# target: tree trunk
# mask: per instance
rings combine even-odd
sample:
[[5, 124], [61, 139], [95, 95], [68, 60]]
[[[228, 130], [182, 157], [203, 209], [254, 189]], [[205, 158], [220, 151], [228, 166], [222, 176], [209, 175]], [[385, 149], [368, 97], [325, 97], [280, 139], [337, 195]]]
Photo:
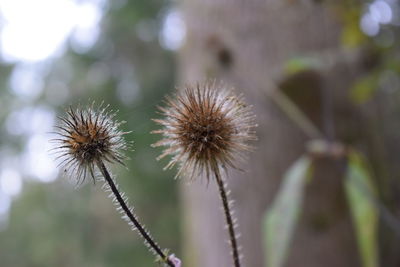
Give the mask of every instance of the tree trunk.
[[[347, 62], [339, 63], [333, 62], [326, 71], [308, 73], [303, 77], [297, 77], [293, 80], [286, 80], [283, 70], [285, 63], [294, 56], [327, 55], [331, 59], [341, 58], [339, 35], [341, 26], [333, 10], [324, 2], [317, 1], [247, 0], [189, 0], [181, 2], [187, 29], [186, 43], [180, 54], [180, 80], [184, 83], [216, 77], [235, 87], [238, 92], [243, 92], [247, 101], [254, 106], [258, 124], [257, 133], [256, 151], [249, 156], [248, 164], [244, 166], [245, 172], [229, 171], [228, 186], [232, 191], [231, 196], [235, 201], [234, 209], [238, 220], [244, 267], [263, 267], [265, 258], [262, 245], [261, 223], [265, 212], [269, 207], [279, 187], [283, 174], [297, 158], [305, 152], [307, 137], [268, 96], [279, 84], [290, 97], [291, 84], [304, 85], [296, 88], [300, 95], [294, 94], [293, 99], [316, 124], [326, 130], [326, 135], [331, 138], [351, 135], [354, 127], [340, 127], [354, 117], [348, 116], [343, 93], [359, 70]], [[286, 266], [329, 267], [359, 267], [359, 258], [349, 214], [342, 189], [342, 172], [341, 163], [324, 159], [318, 162], [312, 185], [308, 187], [301, 220], [297, 226], [294, 240], [291, 245]], [[215, 183], [206, 184], [198, 181], [188, 185], [183, 182], [181, 191], [184, 205], [185, 223], [185, 254], [184, 265], [192, 267], [217, 267], [232, 266], [226, 230]], [[337, 132], [332, 128], [333, 120], [321, 112], [323, 92], [328, 92], [328, 96], [335, 105], [335, 114], [342, 112], [346, 120], [338, 119]], [[335, 97], [339, 99], [340, 105], [336, 105]]]

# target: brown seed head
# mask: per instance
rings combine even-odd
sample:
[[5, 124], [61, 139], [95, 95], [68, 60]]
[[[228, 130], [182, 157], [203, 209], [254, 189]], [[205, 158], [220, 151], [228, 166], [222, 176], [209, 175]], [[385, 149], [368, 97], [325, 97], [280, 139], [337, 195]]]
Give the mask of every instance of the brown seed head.
[[231, 90], [227, 90], [224, 84], [213, 81], [186, 87], [183, 91], [177, 94], [176, 99], [166, 98], [167, 107], [160, 109], [165, 117], [163, 120], [153, 120], [164, 127], [152, 133], [161, 133], [164, 138], [152, 146], [163, 146], [167, 147], [158, 159], [170, 154], [174, 156], [166, 168], [170, 168], [176, 164], [180, 164], [178, 176], [186, 175], [192, 178], [205, 173], [208, 178], [211, 171], [215, 171], [220, 167], [224, 168], [228, 165], [236, 169], [236, 160], [242, 157], [243, 152], [251, 148], [247, 143], [251, 140], [255, 140], [254, 122], [255, 118], [249, 107], [243, 101], [241, 96], [236, 96]]
[[104, 161], [111, 163], [118, 163], [123, 164], [122, 160], [125, 158], [123, 151], [127, 149], [127, 144], [122, 137], [128, 132], [122, 132], [117, 128], [125, 122], [117, 122], [113, 120], [115, 113], [108, 112], [106, 107], [100, 107], [95, 112], [92, 107], [85, 110], [80, 109], [74, 110], [70, 107], [66, 117], [59, 117], [61, 124], [55, 128], [59, 129], [57, 133], [58, 137], [51, 140], [57, 144], [55, 148], [56, 154], [58, 154], [57, 158], [61, 160], [59, 166], [62, 166], [65, 172], [72, 176], [76, 177], [78, 183], [83, 182], [89, 173], [95, 180], [94, 172], [97, 162]]

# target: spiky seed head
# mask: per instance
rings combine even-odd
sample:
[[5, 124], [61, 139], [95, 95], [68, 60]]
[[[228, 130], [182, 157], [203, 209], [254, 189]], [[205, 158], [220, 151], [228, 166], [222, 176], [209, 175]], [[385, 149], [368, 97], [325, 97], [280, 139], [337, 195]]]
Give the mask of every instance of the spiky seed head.
[[108, 110], [108, 106], [103, 107], [101, 104], [97, 109], [93, 109], [93, 103], [90, 108], [85, 109], [79, 108], [74, 110], [71, 106], [66, 112], [66, 117], [59, 117], [60, 125], [56, 126], [57, 132], [57, 137], [51, 140], [56, 144], [54, 150], [60, 165], [66, 174], [72, 178], [76, 178], [78, 184], [82, 183], [86, 177], [91, 176], [95, 182], [95, 170], [96, 166], [99, 161], [122, 164], [125, 157], [124, 152], [128, 147], [129, 144], [124, 140], [123, 136], [130, 132], [123, 132], [119, 130], [119, 126], [125, 122], [119, 122], [114, 119], [116, 113]]
[[152, 133], [163, 134], [163, 139], [153, 145], [154, 147], [165, 146], [166, 148], [158, 158], [159, 159], [169, 155], [173, 156], [166, 168], [179, 164], [179, 170], [177, 176], [188, 176], [192, 178], [200, 175], [204, 175], [209, 178], [210, 173], [229, 166], [237, 169], [237, 160], [242, 158], [244, 152], [252, 149], [247, 142], [256, 139], [255, 132], [255, 117], [251, 111], [251, 107], [245, 104], [241, 96], [236, 95], [222, 83], [213, 81], [186, 86], [183, 90], [179, 90], [175, 98], [166, 97], [166, 107], [159, 107], [165, 119], [154, 119], [163, 128]]

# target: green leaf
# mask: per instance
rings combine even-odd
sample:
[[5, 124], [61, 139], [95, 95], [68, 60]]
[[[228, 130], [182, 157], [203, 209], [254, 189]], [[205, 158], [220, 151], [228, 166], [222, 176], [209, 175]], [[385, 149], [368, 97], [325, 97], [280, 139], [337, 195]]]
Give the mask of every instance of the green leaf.
[[343, 29], [341, 35], [341, 42], [344, 47], [355, 48], [362, 45], [368, 39], [365, 35], [361, 30], [359, 25], [361, 14], [361, 10], [357, 7], [343, 6], [341, 12], [341, 16], [343, 25]]
[[369, 75], [361, 78], [357, 80], [351, 89], [350, 93], [350, 97], [353, 101], [354, 103], [359, 104], [365, 103], [373, 97], [375, 92], [378, 85], [378, 75], [374, 73], [373, 73]]
[[287, 172], [284, 177], [283, 183], [271, 208], [266, 214], [263, 225], [265, 246], [267, 259], [267, 267], [278, 267], [282, 266], [287, 255], [288, 249], [301, 208], [305, 186], [307, 179], [311, 173], [311, 160], [307, 157], [303, 156], [294, 163]]
[[358, 245], [363, 267], [375, 267], [379, 266], [378, 261], [378, 239], [377, 235], [378, 227], [378, 211], [374, 202], [376, 193], [369, 173], [364, 160], [360, 154], [352, 151], [349, 156], [348, 168], [345, 181], [345, 188], [356, 232]]
[[314, 57], [294, 57], [285, 62], [284, 69], [285, 73], [292, 75], [300, 72], [305, 71], [312, 69], [317, 69], [321, 67], [322, 63], [318, 58]]

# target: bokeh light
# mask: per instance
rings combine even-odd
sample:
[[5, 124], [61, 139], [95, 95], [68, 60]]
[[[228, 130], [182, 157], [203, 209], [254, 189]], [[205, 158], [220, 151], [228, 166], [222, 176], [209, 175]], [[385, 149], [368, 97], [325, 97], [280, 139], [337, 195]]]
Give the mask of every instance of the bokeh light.
[[32, 62], [44, 60], [57, 55], [61, 56], [65, 48], [65, 41], [73, 31], [75, 48], [80, 51], [85, 50], [89, 47], [94, 44], [98, 35], [98, 24], [101, 18], [101, 3], [96, 3], [65, 0], [0, 0], [0, 11], [4, 21], [1, 33], [1, 55], [4, 61], [9, 62], [27, 61]]

